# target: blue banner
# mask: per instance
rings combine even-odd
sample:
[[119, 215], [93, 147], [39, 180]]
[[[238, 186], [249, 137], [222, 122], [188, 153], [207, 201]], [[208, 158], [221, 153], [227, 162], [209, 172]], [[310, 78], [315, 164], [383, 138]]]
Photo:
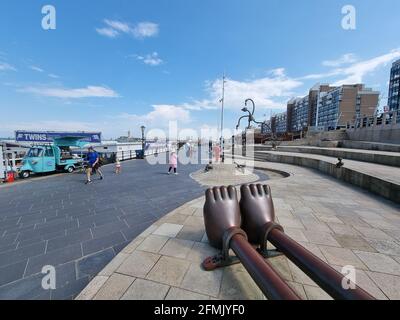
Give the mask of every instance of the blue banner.
[[23, 131], [16, 131], [15, 133], [16, 137], [16, 141], [21, 142], [34, 142], [49, 143], [53, 143], [55, 139], [77, 138], [81, 141], [92, 143], [101, 143], [101, 132], [55, 132]]

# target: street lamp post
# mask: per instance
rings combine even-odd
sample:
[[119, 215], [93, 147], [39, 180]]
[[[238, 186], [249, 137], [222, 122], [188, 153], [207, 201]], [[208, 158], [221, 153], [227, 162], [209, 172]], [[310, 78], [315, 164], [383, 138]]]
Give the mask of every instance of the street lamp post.
[[222, 94], [222, 98], [220, 101], [222, 105], [221, 114], [221, 131], [220, 144], [222, 155], [222, 163], [224, 163], [225, 159], [225, 143], [223, 135], [224, 125], [224, 113], [225, 95], [225, 88], [226, 78], [224, 73], [223, 78]]
[[145, 131], [146, 127], [145, 126], [141, 126], [142, 138], [142, 156], [143, 160], [145, 156]]

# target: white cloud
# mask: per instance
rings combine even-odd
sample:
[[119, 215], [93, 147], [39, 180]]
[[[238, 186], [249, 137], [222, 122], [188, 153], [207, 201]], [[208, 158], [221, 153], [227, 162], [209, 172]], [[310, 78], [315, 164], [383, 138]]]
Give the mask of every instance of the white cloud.
[[72, 89], [62, 88], [36, 87], [27, 87], [19, 90], [20, 92], [24, 92], [36, 94], [41, 96], [61, 98], [68, 99], [68, 98], [72, 99], [87, 98], [93, 97], [100, 98], [115, 98], [120, 96], [116, 92], [111, 89], [105, 87], [99, 86], [89, 86], [85, 88]]
[[42, 73], [45, 71], [41, 68], [36, 66], [30, 66], [30, 69], [35, 71], [38, 72]]
[[345, 76], [345, 78], [337, 81], [333, 85], [339, 85], [351, 83], [361, 83], [366, 75], [374, 71], [383, 66], [386, 66], [394, 60], [400, 57], [400, 48], [391, 51], [391, 52], [374, 58], [356, 63], [346, 68], [339, 69], [337, 74]]
[[[348, 62], [351, 61], [351, 57], [356, 57], [352, 54], [344, 55], [349, 57], [340, 59], [343, 61], [347, 59], [349, 66], [338, 68], [334, 68], [326, 73], [314, 74], [307, 75], [297, 79], [301, 80], [324, 79], [334, 77], [338, 78], [342, 77], [342, 79], [337, 80], [332, 84], [336, 86], [347, 84], [362, 83], [367, 75], [375, 71], [379, 68], [387, 65], [396, 59], [400, 57], [400, 48], [392, 50], [391, 52], [372, 58], [363, 61], [359, 61], [349, 64]], [[331, 63], [332, 66], [336, 63]]]
[[157, 36], [159, 32], [159, 25], [155, 23], [151, 22], [141, 22], [135, 25], [132, 25], [129, 23], [121, 21], [105, 19], [104, 22], [107, 26], [102, 28], [97, 28], [96, 30], [100, 35], [108, 37], [113, 38], [117, 37], [121, 33], [130, 35], [138, 39], [143, 39], [145, 38]]
[[115, 31], [118, 32], [128, 33], [131, 32], [131, 28], [128, 23], [123, 22], [119, 21], [105, 19], [104, 21], [108, 26], [109, 27]]
[[9, 64], [4, 62], [0, 62], [0, 71], [17, 71], [16, 68]]
[[190, 112], [184, 108], [180, 106], [170, 105], [153, 105], [153, 110], [147, 114], [141, 115], [125, 113], [120, 114], [118, 117], [120, 119], [126, 120], [131, 122], [144, 123], [148, 126], [159, 127], [166, 127], [170, 121], [176, 121], [179, 123], [187, 123], [192, 122]]
[[138, 23], [132, 31], [133, 35], [137, 38], [141, 38], [152, 37], [157, 36], [159, 32], [159, 25], [151, 22], [140, 22], [142, 23]]
[[[286, 101], [294, 94], [293, 90], [299, 88], [304, 84], [300, 81], [286, 76], [285, 69], [279, 68], [269, 72], [269, 76], [259, 79], [244, 81], [235, 80], [227, 78], [225, 86], [225, 107], [228, 109], [236, 109], [238, 112], [242, 108], [246, 99], [251, 97], [256, 103], [258, 108], [279, 109], [284, 109], [286, 105]], [[220, 108], [221, 104], [220, 102], [222, 95], [222, 79], [217, 79], [211, 82], [206, 82], [206, 91], [209, 97], [200, 101], [196, 100], [192, 102], [182, 104], [182, 107], [191, 110], [214, 109]]]
[[54, 79], [58, 79], [60, 77], [58, 75], [54, 74], [48, 74], [49, 77]]
[[338, 67], [347, 64], [349, 64], [357, 62], [357, 58], [355, 54], [351, 53], [349, 53], [342, 55], [339, 59], [335, 60], [327, 60], [322, 62], [323, 65], [329, 67]]
[[134, 56], [139, 60], [144, 62], [142, 63], [152, 66], [158, 66], [163, 63], [163, 61], [159, 56], [157, 52], [153, 52], [153, 53], [142, 56], [138, 55]]
[[114, 38], [118, 36], [120, 34], [117, 31], [111, 28], [96, 28], [97, 33], [103, 36], [109, 37], [110, 38]]

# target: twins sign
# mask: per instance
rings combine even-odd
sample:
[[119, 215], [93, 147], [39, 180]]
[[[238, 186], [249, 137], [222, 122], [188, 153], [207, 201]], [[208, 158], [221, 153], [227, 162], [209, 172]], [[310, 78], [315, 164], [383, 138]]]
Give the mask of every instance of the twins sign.
[[16, 131], [15, 135], [16, 137], [16, 141], [21, 142], [31, 142], [48, 143], [52, 143], [56, 139], [70, 138], [71, 137], [76, 138], [80, 138], [80, 140], [90, 143], [101, 143], [101, 132], [40, 132], [20, 131]]

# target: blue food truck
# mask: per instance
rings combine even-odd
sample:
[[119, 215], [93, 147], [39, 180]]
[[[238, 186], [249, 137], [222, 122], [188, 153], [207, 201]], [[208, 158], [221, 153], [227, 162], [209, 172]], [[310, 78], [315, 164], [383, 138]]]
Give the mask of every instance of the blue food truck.
[[74, 172], [76, 168], [82, 165], [83, 159], [73, 154], [71, 150], [74, 147], [81, 148], [91, 143], [101, 143], [101, 133], [73, 133], [39, 132], [34, 132], [16, 131], [16, 141], [33, 142], [34, 144], [27, 153], [23, 160], [18, 172], [21, 178], [29, 178], [32, 174], [58, 172]]

